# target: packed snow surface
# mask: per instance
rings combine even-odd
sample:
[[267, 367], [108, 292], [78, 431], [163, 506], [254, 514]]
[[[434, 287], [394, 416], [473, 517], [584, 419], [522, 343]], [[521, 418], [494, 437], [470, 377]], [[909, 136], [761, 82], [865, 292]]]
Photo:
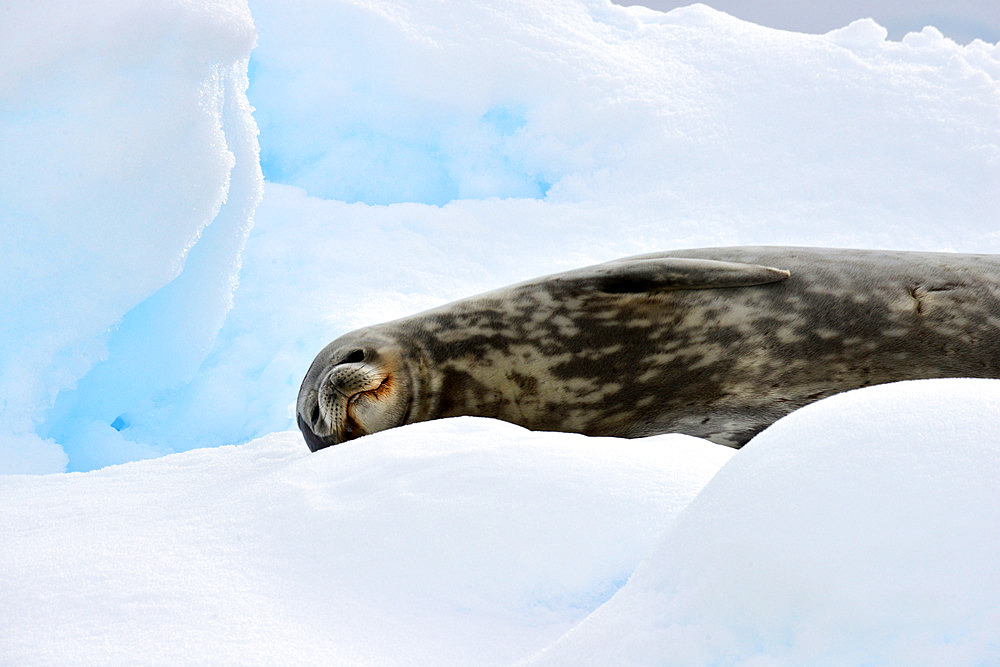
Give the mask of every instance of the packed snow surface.
[[748, 443], [692, 502], [618, 595], [543, 655], [542, 663], [563, 665], [826, 664], [986, 665], [1000, 662], [1000, 571], [995, 564], [1000, 538], [1000, 428], [1000, 380], [922, 380], [874, 387], [830, 397], [785, 417]]
[[243, 662], [278, 664], [475, 664], [509, 662], [543, 648], [618, 589], [671, 520], [735, 451], [693, 437], [668, 435], [631, 441], [566, 434], [536, 434], [503, 422], [462, 418], [415, 425], [309, 455], [297, 431], [273, 434], [243, 446], [208, 449], [81, 474], [0, 477], [0, 534], [11, 537], [0, 551], [0, 650], [4, 663]]
[[275, 664], [507, 664], [528, 659], [546, 664], [990, 664], [1000, 660], [1000, 575], [994, 566], [1000, 513], [995, 482], [1000, 472], [1000, 380], [927, 380], [872, 387], [826, 399], [778, 421], [739, 452], [686, 436], [670, 435], [634, 440], [534, 433], [497, 421], [468, 418], [416, 424], [308, 455], [296, 433], [276, 433], [243, 446], [207, 449], [80, 474], [0, 477], [0, 532], [11, 537], [0, 551], [0, 654], [14, 664], [86, 664], [154, 661]]
[[190, 380], [211, 347], [231, 304], [242, 250], [262, 187], [255, 125], [246, 95], [248, 58], [256, 35], [246, 3], [217, 1], [194, 4], [177, 0], [145, 4], [118, 0], [99, 3], [3, 3], [0, 28], [0, 473], [62, 471], [68, 459], [76, 470], [147, 456], [163, 451], [115, 432], [131, 422], [130, 407], [148, 406], [158, 392]]
[[0, 476], [0, 662], [36, 664], [152, 662], [504, 664], [523, 659], [550, 663], [999, 663], [996, 493], [1000, 411], [995, 381], [951, 381], [893, 385], [827, 399], [778, 423], [725, 463], [734, 452], [678, 435], [628, 442], [529, 432], [509, 425], [472, 419], [415, 425], [310, 455], [292, 425], [297, 386], [315, 352], [338, 334], [512, 282], [625, 255], [696, 246], [769, 243], [1000, 253], [1000, 46], [977, 40], [960, 46], [931, 26], [895, 42], [870, 18], [815, 36], [765, 28], [698, 5], [663, 13], [596, 0], [475, 0], [445, 4], [406, 0], [170, 0], [154, 3], [6, 3], [0, 21], [0, 473], [57, 473]]

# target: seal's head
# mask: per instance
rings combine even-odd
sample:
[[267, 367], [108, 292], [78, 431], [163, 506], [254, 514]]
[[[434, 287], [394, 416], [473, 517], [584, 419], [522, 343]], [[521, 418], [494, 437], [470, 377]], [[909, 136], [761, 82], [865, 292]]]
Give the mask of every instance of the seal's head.
[[406, 423], [410, 400], [410, 381], [399, 349], [375, 336], [353, 333], [335, 340], [322, 350], [313, 362], [302, 383], [297, 400], [297, 422], [310, 449], [314, 451]]

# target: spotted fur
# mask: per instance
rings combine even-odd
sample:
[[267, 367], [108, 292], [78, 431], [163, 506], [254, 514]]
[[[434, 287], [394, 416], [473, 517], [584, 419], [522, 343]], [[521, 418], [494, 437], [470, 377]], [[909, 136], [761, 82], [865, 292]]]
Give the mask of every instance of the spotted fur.
[[[1000, 256], [772, 247], [747, 247], [681, 251], [636, 257], [538, 279], [454, 303], [404, 319], [359, 330], [335, 340], [318, 355], [303, 382], [298, 402], [299, 424], [312, 450], [400, 424], [461, 415], [495, 417], [533, 429], [628, 437], [678, 431], [737, 448], [776, 419], [809, 402], [844, 390], [899, 380], [938, 377], [1000, 377]], [[394, 385], [373, 398], [368, 394], [355, 409], [340, 361], [352, 354], [365, 356], [352, 372], [367, 372], [369, 392], [386, 376], [371, 369], [390, 369]], [[316, 405], [342, 393], [344, 414]]]

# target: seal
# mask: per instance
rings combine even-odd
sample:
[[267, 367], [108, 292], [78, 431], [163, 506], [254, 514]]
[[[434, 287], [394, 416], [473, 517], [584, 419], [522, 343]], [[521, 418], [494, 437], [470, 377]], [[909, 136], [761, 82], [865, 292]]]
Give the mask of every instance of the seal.
[[461, 415], [493, 417], [536, 430], [577, 432], [589, 435], [636, 437], [676, 431], [738, 448], [772, 422], [799, 407], [840, 391], [900, 380], [949, 377], [1000, 378], [1000, 256], [787, 247], [738, 247], [678, 251], [638, 256], [540, 278], [456, 302], [406, 318], [354, 331], [334, 340], [319, 353], [305, 376], [298, 397], [296, 419], [312, 451], [407, 423]]

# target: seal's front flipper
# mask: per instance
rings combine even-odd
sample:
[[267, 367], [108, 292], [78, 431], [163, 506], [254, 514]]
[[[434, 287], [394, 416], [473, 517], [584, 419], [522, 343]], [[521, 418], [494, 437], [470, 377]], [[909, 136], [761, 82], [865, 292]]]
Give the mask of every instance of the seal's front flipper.
[[790, 277], [789, 271], [759, 265], [692, 258], [663, 257], [619, 260], [551, 276], [549, 279], [565, 283], [577, 282], [580, 291], [591, 291], [613, 294], [644, 293], [664, 291], [745, 287], [783, 281]]

